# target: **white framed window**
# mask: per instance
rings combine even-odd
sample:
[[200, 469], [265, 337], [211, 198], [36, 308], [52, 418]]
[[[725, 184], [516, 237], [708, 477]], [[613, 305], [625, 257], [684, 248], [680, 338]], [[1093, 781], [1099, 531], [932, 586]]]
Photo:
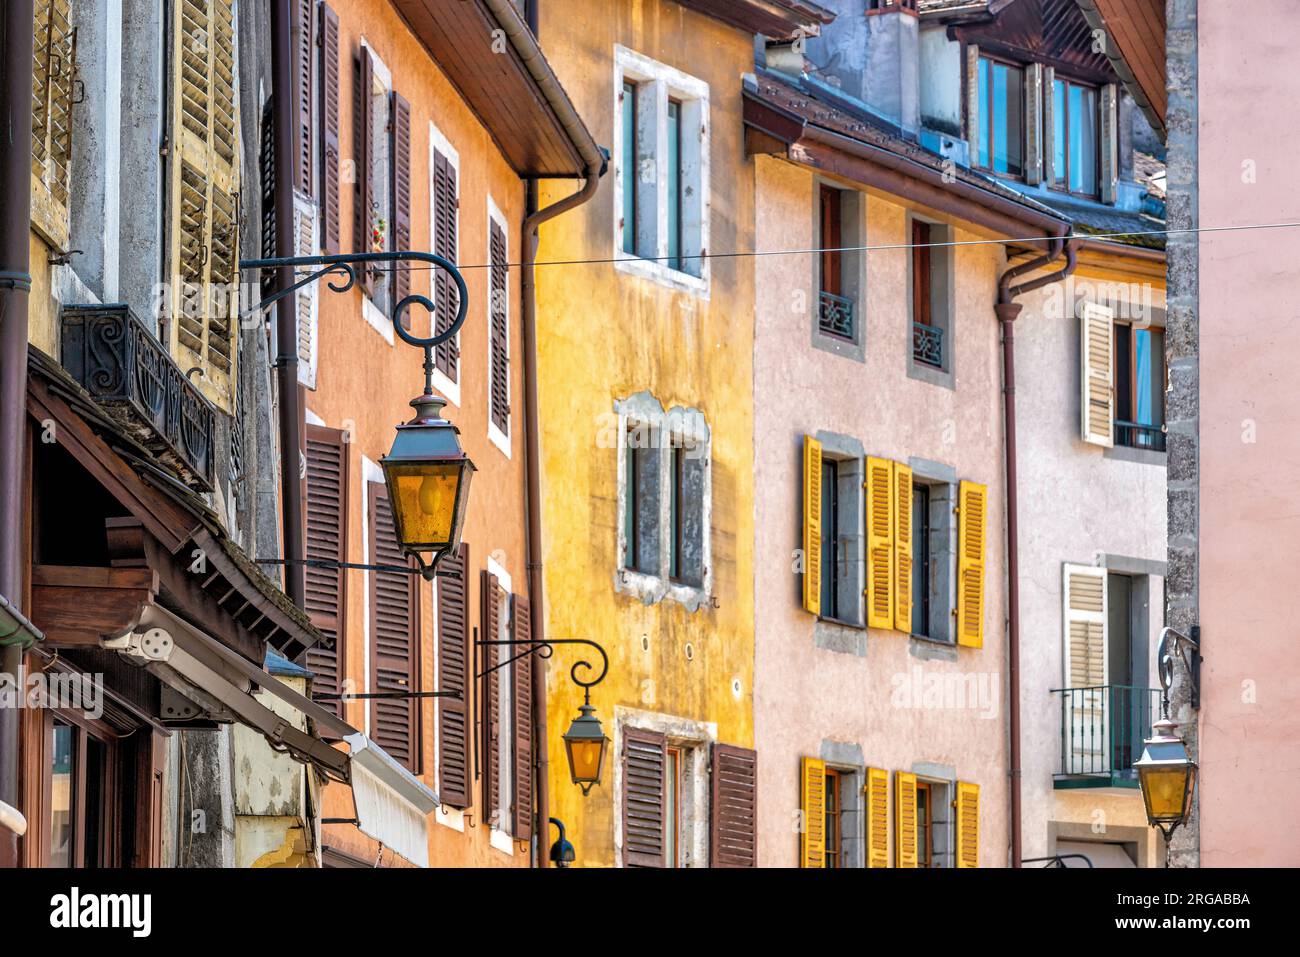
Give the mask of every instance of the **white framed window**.
[[[393, 226], [390, 139], [386, 132], [391, 122], [392, 82], [391, 72], [364, 36], [360, 43], [369, 51], [372, 63], [371, 106], [374, 112], [376, 133], [371, 154], [371, 166], [368, 173], [372, 197], [371, 223], [383, 223], [383, 250], [391, 250]], [[395, 338], [390, 317], [391, 305], [392, 273], [386, 272], [381, 274], [383, 280], [372, 283], [372, 294], [362, 296], [364, 318], [391, 344], [395, 344]]]
[[486, 262], [490, 264], [487, 288], [487, 314], [489, 321], [487, 382], [489, 411], [487, 432], [489, 439], [507, 458], [511, 458], [511, 416], [510, 351], [509, 234], [507, 220], [491, 196], [487, 198], [487, 237]]
[[[430, 236], [427, 248], [454, 263], [458, 262], [460, 153], [431, 121], [429, 127], [430, 152], [429, 156]], [[461, 401], [460, 378], [460, 335], [459, 331], [451, 340], [435, 349], [434, 387], [453, 405], [459, 408]], [[454, 309], [455, 287], [446, 271], [435, 269], [431, 271], [432, 297], [440, 313], [435, 320], [444, 329], [441, 313]], [[445, 321], [449, 325], [453, 316], [447, 315]]]
[[613, 241], [618, 270], [707, 297], [711, 270], [706, 256], [709, 240], [709, 89], [707, 83], [617, 44], [615, 48], [614, 158], [615, 182]]

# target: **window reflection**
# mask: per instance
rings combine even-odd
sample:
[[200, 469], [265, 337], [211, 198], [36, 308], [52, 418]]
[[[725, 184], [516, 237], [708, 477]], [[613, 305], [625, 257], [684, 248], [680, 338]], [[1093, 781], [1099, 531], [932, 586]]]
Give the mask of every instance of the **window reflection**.
[[74, 740], [72, 727], [57, 720], [54, 724], [51, 757], [52, 788], [51, 795], [50, 862], [51, 867], [68, 867], [72, 866], [74, 807]]

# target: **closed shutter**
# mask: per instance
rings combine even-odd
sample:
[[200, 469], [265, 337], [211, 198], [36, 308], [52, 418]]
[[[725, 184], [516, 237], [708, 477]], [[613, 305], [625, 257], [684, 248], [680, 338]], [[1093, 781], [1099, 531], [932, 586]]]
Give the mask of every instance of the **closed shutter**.
[[957, 785], [956, 812], [957, 845], [956, 864], [957, 868], [975, 868], [979, 866], [979, 784], [958, 781]]
[[[499, 671], [496, 667], [502, 659], [501, 646], [489, 644], [484, 646], [485, 670], [482, 700], [483, 769], [482, 774], [485, 817], [489, 824], [499, 830], [505, 830], [503, 823], [496, 818], [501, 808], [500, 779], [501, 716]], [[499, 614], [500, 590], [497, 578], [485, 569], [481, 574], [481, 641], [501, 641]]]
[[[347, 492], [347, 446], [344, 432], [308, 424], [306, 431], [307, 486], [306, 491], [306, 559], [330, 562], [346, 562]], [[315, 646], [306, 653], [306, 666], [316, 675], [312, 686], [316, 692], [336, 694], [343, 691], [344, 634], [346, 618], [346, 573], [341, 568], [306, 565], [305, 570], [305, 608], [313, 624], [334, 642], [331, 648]], [[342, 704], [337, 700], [326, 700], [320, 704], [336, 714], [342, 714]]]
[[986, 501], [987, 491], [986, 485], [962, 480], [959, 485], [958, 543], [958, 595], [957, 599], [958, 627], [958, 644], [969, 647], [982, 647], [984, 630], [985, 606]]
[[888, 808], [888, 771], [877, 768], [866, 768], [866, 817], [867, 864], [868, 868], [881, 868], [888, 867], [888, 833], [889, 829]]
[[[295, 297], [297, 316], [298, 356], [298, 380], [301, 385], [314, 390], [317, 385], [317, 362], [319, 342], [317, 284], [310, 283], [297, 290]], [[307, 196], [294, 192], [294, 229], [295, 254], [299, 256], [315, 256], [317, 248], [317, 207]]]
[[471, 805], [471, 647], [469, 641], [468, 591], [469, 545], [462, 542], [457, 551], [443, 560], [436, 582], [437, 594], [438, 658], [438, 690], [460, 696], [437, 698], [438, 730], [439, 799], [451, 807], [465, 808]]
[[[392, 106], [391, 140], [390, 145], [392, 193], [393, 227], [390, 249], [403, 251], [411, 249], [411, 179], [410, 172], [411, 120], [409, 103], [395, 91], [391, 94]], [[410, 293], [410, 266], [398, 263], [393, 274], [394, 284], [393, 308]], [[402, 322], [404, 328], [411, 329], [411, 319], [409, 310], [403, 313]]]
[[1107, 307], [1086, 301], [1080, 305], [1081, 350], [1081, 423], [1082, 437], [1085, 442], [1106, 447], [1113, 447], [1114, 397], [1113, 360], [1113, 311]]
[[205, 373], [196, 382], [206, 396], [227, 411], [233, 411], [236, 379], [238, 298], [239, 153], [233, 0], [180, 0], [173, 4], [170, 120], [168, 261], [172, 290], [169, 339], [181, 367], [199, 366]]
[[507, 286], [507, 244], [505, 232], [495, 220], [489, 218], [490, 250], [490, 411], [492, 423], [505, 435], [509, 436], [509, 332]]
[[340, 253], [340, 153], [339, 134], [340, 112], [339, 33], [339, 17], [328, 4], [322, 3], [320, 8], [321, 84], [321, 193], [320, 197], [321, 219], [321, 238], [324, 252], [331, 255]]
[[[400, 572], [370, 571], [370, 630], [372, 691], [417, 691], [418, 661], [418, 607], [417, 576]], [[396, 760], [417, 774], [420, 764], [418, 699], [400, 699], [375, 699], [371, 701], [371, 737]], [[370, 562], [378, 564], [409, 565], [398, 544], [386, 488], [382, 483], [370, 482], [368, 486], [368, 521], [370, 532]]]
[[622, 731], [623, 767], [623, 860], [625, 866], [665, 867], [665, 843], [666, 739], [664, 733], [626, 727]]
[[803, 478], [803, 601], [805, 609], [815, 615], [820, 615], [822, 529], [821, 524], [822, 502], [822, 447], [819, 441], [810, 436], [804, 436]]
[[[375, 251], [373, 237], [375, 199], [372, 173], [375, 155], [376, 118], [373, 98], [374, 68], [373, 59], [368, 48], [363, 45], [359, 51], [356, 71], [354, 105], [354, 154], [355, 176], [354, 203], [354, 252], [361, 254]], [[372, 295], [373, 288], [369, 269], [363, 268], [358, 271], [358, 279], [367, 295]]]
[[804, 868], [825, 868], [825, 798], [826, 776], [825, 762], [818, 758], [804, 757], [801, 764], [801, 788], [800, 805], [802, 822], [800, 864]]
[[69, 209], [73, 128], [72, 114], [77, 68], [77, 31], [72, 25], [72, 0], [36, 0], [34, 8], [32, 122], [32, 188], [31, 223], [57, 249], [66, 249], [69, 242]]
[[1025, 90], [1025, 124], [1024, 133], [1025, 177], [1027, 185], [1037, 185], [1042, 179], [1043, 162], [1042, 105], [1045, 98], [1043, 83], [1043, 68], [1041, 63], [1031, 63], [1025, 70], [1024, 76]]
[[757, 832], [757, 755], [755, 751], [725, 744], [713, 744], [711, 757], [710, 850], [710, 867], [757, 867]]
[[1066, 685], [1070, 688], [1080, 689], [1100, 686], [1106, 684], [1107, 650], [1107, 573], [1104, 568], [1066, 564], [1064, 568], [1064, 612]]
[[1100, 158], [1099, 181], [1101, 203], [1114, 204], [1117, 200], [1117, 186], [1119, 162], [1118, 151], [1118, 94], [1116, 84], [1105, 84], [1100, 91], [1099, 117], [1100, 131]]
[[[458, 195], [456, 168], [445, 154], [435, 150], [434, 157], [433, 186], [434, 202], [433, 243], [434, 253], [454, 263], [457, 261]], [[434, 269], [435, 332], [440, 335], [452, 326], [459, 304], [459, 293], [446, 269]], [[459, 350], [455, 336], [435, 348], [435, 367], [453, 382], [457, 381]]]
[[[533, 832], [534, 775], [533, 770], [533, 734], [534, 714], [532, 688], [532, 671], [535, 655], [529, 654], [520, 656], [520, 649], [511, 649], [515, 659], [512, 665], [513, 716], [514, 746], [513, 756], [514, 776], [514, 818], [512, 834], [519, 840], [529, 840]], [[515, 641], [529, 641], [532, 636], [530, 603], [526, 596], [517, 594], [512, 597], [513, 606], [511, 639]]]
[[295, 0], [293, 7], [292, 39], [293, 49], [293, 65], [292, 92], [295, 123], [294, 182], [295, 188], [305, 195], [314, 197], [313, 170], [313, 108], [314, 14], [315, 0]]
[[965, 49], [966, 136], [971, 165], [975, 165], [979, 152], [980, 113], [984, 106], [979, 99], [978, 75], [980, 51], [976, 44], [966, 44]]
[[1043, 181], [1050, 186], [1055, 185], [1058, 173], [1055, 169], [1055, 77], [1054, 67], [1044, 65], [1042, 81], [1042, 111], [1043, 115], [1042, 134], [1042, 155]]
[[896, 815], [895, 836], [896, 868], [918, 868], [917, 791], [917, 779], [914, 773], [895, 771], [895, 807]]
[[893, 495], [893, 462], [868, 456], [866, 466], [867, 478], [866, 482], [867, 582], [868, 627], [891, 629], [895, 626], [894, 601]]
[[896, 461], [893, 465], [894, 505], [894, 527], [893, 544], [894, 548], [895, 594], [894, 598], [895, 612], [894, 629], [907, 634], [911, 634], [913, 597], [912, 592], [912, 579], [913, 563], [912, 559], [913, 541], [912, 513], [913, 499], [912, 469]]

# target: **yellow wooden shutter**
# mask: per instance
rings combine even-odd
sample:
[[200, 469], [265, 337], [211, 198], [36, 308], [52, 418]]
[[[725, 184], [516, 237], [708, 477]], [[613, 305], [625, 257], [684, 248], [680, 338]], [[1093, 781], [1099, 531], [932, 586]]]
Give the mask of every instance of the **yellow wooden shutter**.
[[72, 113], [76, 74], [76, 31], [72, 24], [71, 0], [36, 0], [34, 11], [32, 125], [32, 197], [31, 222], [40, 235], [60, 250], [66, 250], [69, 242], [69, 204], [72, 144]]
[[885, 459], [868, 457], [866, 461], [866, 484], [867, 580], [867, 615], [869, 627], [890, 629], [894, 628], [894, 585], [893, 580], [894, 560], [893, 537], [893, 463]]
[[888, 773], [885, 769], [867, 768], [866, 775], [866, 800], [867, 818], [866, 822], [867, 864], [869, 868], [888, 868]]
[[1113, 446], [1114, 395], [1113, 368], [1113, 310], [1089, 301], [1080, 305], [1081, 349], [1081, 434], [1085, 442], [1107, 447]]
[[982, 647], [984, 630], [985, 602], [986, 508], [987, 486], [962, 480], [959, 487], [957, 632], [958, 644], [970, 647]]
[[206, 396], [227, 410], [233, 410], [237, 378], [239, 175], [238, 116], [233, 0], [178, 0], [173, 6], [173, 59], [171, 65], [171, 109], [169, 273], [172, 286], [170, 334], [173, 353], [184, 369], [196, 365], [204, 374], [194, 381]]
[[913, 501], [912, 470], [904, 464], [895, 462], [893, 466], [894, 506], [895, 599], [895, 629], [906, 634], [911, 634], [913, 597], [912, 592], [912, 561], [913, 539], [912, 519]]
[[917, 803], [917, 779], [914, 773], [895, 771], [895, 807], [896, 817], [895, 836], [896, 866], [900, 868], [916, 868], [918, 864]]
[[803, 599], [805, 609], [815, 615], [820, 614], [822, 528], [821, 530], [822, 447], [819, 441], [810, 436], [804, 436], [803, 500], [803, 556], [804, 560]]
[[957, 781], [956, 816], [957, 839], [956, 867], [961, 868], [974, 868], [979, 866], [979, 785], [973, 783]]
[[801, 836], [801, 868], [825, 868], [825, 762], [817, 758], [803, 757], [802, 763], [801, 804], [803, 830]]

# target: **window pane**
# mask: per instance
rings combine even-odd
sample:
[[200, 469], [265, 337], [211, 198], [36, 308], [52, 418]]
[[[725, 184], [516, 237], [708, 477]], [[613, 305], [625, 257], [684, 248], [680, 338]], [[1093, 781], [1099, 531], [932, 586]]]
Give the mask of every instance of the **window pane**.
[[997, 172], [1019, 175], [1022, 170], [1023, 133], [1022, 128], [1023, 81], [1021, 71], [996, 62], [993, 66], [993, 121], [995, 141], [993, 159], [993, 169]]
[[681, 103], [671, 100], [668, 104], [667, 125], [668, 153], [667, 163], [668, 173], [667, 195], [668, 213], [668, 266], [679, 271], [682, 267], [681, 251]]
[[622, 247], [624, 252], [630, 254], [636, 253], [636, 126], [637, 99], [635, 83], [625, 82], [623, 86], [622, 117], [622, 154], [620, 159], [623, 175], [623, 215]]
[[1135, 329], [1134, 334], [1134, 409], [1135, 421], [1144, 425], [1159, 426], [1163, 424], [1164, 411], [1163, 406], [1164, 376], [1163, 333], [1153, 329]]
[[625, 497], [624, 532], [626, 545], [625, 564], [628, 568], [637, 568], [638, 543], [636, 535], [637, 527], [636, 522], [637, 504], [639, 496], [637, 484], [639, 450], [629, 445], [625, 453]]
[[1065, 183], [1067, 176], [1067, 142], [1065, 82], [1056, 79], [1053, 84], [1053, 174], [1055, 183]]
[[665, 850], [664, 861], [666, 867], [677, 867], [679, 863], [678, 842], [678, 810], [679, 800], [678, 789], [681, 752], [670, 747], [666, 754], [665, 824]]
[[675, 579], [679, 578], [681, 569], [681, 556], [683, 539], [682, 530], [682, 485], [683, 481], [684, 449], [675, 446], [671, 451], [670, 502], [670, 534], [669, 577]]
[[912, 613], [911, 632], [917, 635], [928, 635], [928, 592], [929, 582], [928, 553], [929, 531], [929, 490], [926, 486], [913, 485], [912, 544]]
[[977, 101], [979, 106], [978, 165], [985, 168], [989, 167], [990, 134], [989, 109], [989, 61], [981, 58], [978, 63], [978, 92]]
[[1095, 194], [1097, 189], [1096, 164], [1097, 108], [1095, 91], [1084, 87], [1069, 85], [1069, 102], [1070, 190], [1088, 194]]
[[53, 728], [53, 743], [51, 761], [52, 786], [51, 799], [50, 867], [73, 867], [73, 838], [75, 779], [75, 763], [74, 732], [72, 726], [56, 721]]
[[832, 619], [838, 617], [838, 569], [836, 559], [837, 521], [837, 498], [838, 470], [836, 461], [823, 458], [822, 467], [821, 574], [821, 615]]

